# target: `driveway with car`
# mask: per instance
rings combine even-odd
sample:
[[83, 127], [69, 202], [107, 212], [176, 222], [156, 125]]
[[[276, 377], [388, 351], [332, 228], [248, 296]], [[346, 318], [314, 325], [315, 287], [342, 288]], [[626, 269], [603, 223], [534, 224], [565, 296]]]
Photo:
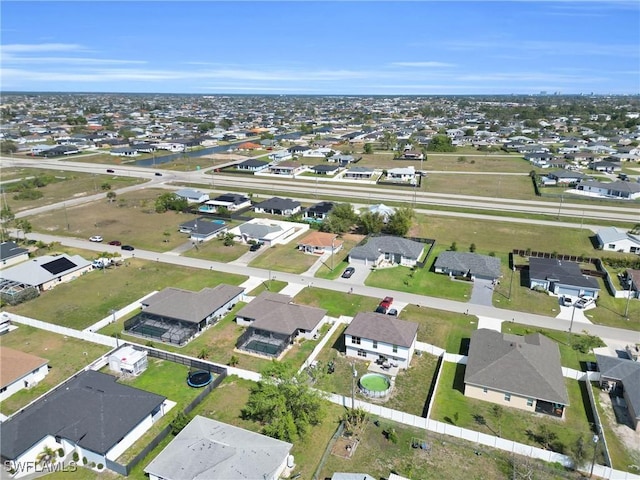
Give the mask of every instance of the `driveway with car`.
[[343, 278], [342, 275], [346, 268], [341, 271], [339, 277], [334, 281], [344, 283], [348, 285], [363, 285], [367, 277], [371, 271], [370, 267], [362, 265], [353, 265], [354, 271], [349, 278]]

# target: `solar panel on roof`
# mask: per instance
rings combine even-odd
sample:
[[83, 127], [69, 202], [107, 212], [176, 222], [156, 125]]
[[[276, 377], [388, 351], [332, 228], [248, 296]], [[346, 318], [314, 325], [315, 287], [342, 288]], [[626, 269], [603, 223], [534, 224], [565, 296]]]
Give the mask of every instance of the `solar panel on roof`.
[[73, 268], [77, 266], [77, 265], [66, 258], [62, 257], [42, 265], [42, 267], [53, 275], [56, 275], [60, 273]]

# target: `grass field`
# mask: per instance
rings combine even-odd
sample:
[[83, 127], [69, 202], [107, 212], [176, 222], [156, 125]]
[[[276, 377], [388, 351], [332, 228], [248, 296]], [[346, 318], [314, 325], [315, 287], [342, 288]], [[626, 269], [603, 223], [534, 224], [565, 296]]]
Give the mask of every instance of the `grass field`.
[[427, 343], [443, 348], [449, 353], [466, 354], [466, 350], [467, 342], [463, 340], [470, 338], [471, 334], [477, 327], [477, 317], [425, 307], [418, 307], [413, 305], [409, 305], [402, 310], [400, 315], [401, 319], [418, 323], [418, 331], [417, 336], [419, 341]]
[[224, 245], [224, 240], [220, 238], [217, 238], [198, 245], [184, 254], [185, 256], [207, 260], [227, 263], [235, 260], [245, 253], [249, 252], [249, 245], [237, 242], [230, 246]]
[[46, 377], [34, 387], [22, 390], [2, 401], [0, 408], [1, 414], [8, 415], [23, 407], [56, 385], [65, 380], [108, 351], [108, 347], [57, 334], [25, 325], [19, 325], [18, 328], [0, 336], [0, 346], [11, 348], [43, 358], [49, 361], [50, 370]]
[[[348, 265], [347, 258], [350, 251], [355, 246], [365, 237], [361, 235], [349, 234], [345, 234], [340, 238], [343, 242], [343, 248], [339, 251], [334, 253], [333, 260], [330, 258], [316, 271], [315, 276], [319, 278], [330, 279], [334, 279], [339, 277]], [[330, 269], [333, 264], [333, 270]]]
[[468, 282], [453, 281], [450, 277], [430, 271], [430, 267], [438, 254], [434, 254], [429, 264], [422, 269], [418, 268], [414, 269], [401, 266], [373, 270], [366, 279], [365, 285], [412, 293], [462, 301], [466, 301], [471, 295], [472, 284]]
[[432, 419], [493, 435], [498, 435], [503, 438], [542, 448], [541, 444], [537, 442], [531, 433], [536, 434], [543, 425], [557, 436], [555, 450], [565, 454], [572, 448], [580, 435], [591, 438], [590, 422], [594, 421], [585, 408], [586, 387], [576, 380], [564, 379], [570, 399], [563, 422], [545, 415], [538, 415], [514, 408], [502, 407], [502, 417], [496, 418], [492, 411], [492, 403], [469, 398], [463, 396], [465, 366], [446, 362], [437, 388], [435, 404], [432, 413]]
[[313, 255], [308, 255], [298, 250], [295, 244], [291, 243], [283, 245], [276, 245], [269, 248], [264, 247], [262, 253], [252, 260], [248, 265], [252, 267], [267, 269], [289, 273], [300, 274], [307, 270], [317, 261], [318, 257]]
[[270, 279], [271, 280], [267, 280], [259, 285], [250, 292], [247, 292], [247, 295], [252, 296], [256, 296], [265, 291], [275, 292], [279, 292], [288, 284], [287, 282]]
[[[8, 168], [1, 171], [3, 182], [12, 179], [33, 177], [41, 175], [54, 176], [56, 181], [37, 189], [44, 196], [34, 200], [14, 200], [14, 193], [6, 193], [5, 198], [7, 203], [14, 213], [24, 210], [64, 201], [68, 199], [103, 193], [106, 197], [107, 190], [103, 190], [101, 186], [106, 183], [110, 184], [112, 190], [145, 182], [147, 180], [105, 174], [101, 175], [78, 172], [24, 168]], [[7, 184], [5, 188], [10, 189], [13, 184]], [[32, 221], [34, 228], [36, 223]]]
[[59, 285], [52, 291], [42, 293], [38, 298], [16, 306], [6, 307], [7, 311], [68, 327], [82, 329], [109, 315], [111, 309], [120, 309], [154, 290], [160, 290], [170, 286], [194, 291], [198, 291], [205, 287], [212, 287], [222, 283], [238, 285], [244, 281], [246, 277], [216, 272], [136, 259], [128, 259], [122, 266], [103, 270], [94, 270], [70, 282]]
[[527, 175], [520, 176], [495, 174], [495, 175], [474, 175], [447, 173], [430, 173], [423, 182], [422, 189], [430, 193], [445, 193], [465, 195], [474, 195], [501, 198], [508, 198], [530, 200], [536, 199], [531, 180]]
[[56, 235], [88, 238], [93, 235], [102, 235], [107, 242], [115, 239], [135, 247], [157, 251], [167, 251], [189, 241], [188, 235], [178, 232], [179, 225], [196, 217], [195, 215], [170, 211], [160, 214], [155, 212], [155, 199], [167, 190], [153, 189], [141, 189], [134, 192], [129, 192], [117, 197], [115, 202], [99, 201], [88, 204], [60, 209], [36, 215], [30, 218], [34, 231]]
[[323, 308], [327, 310], [329, 316], [337, 317], [341, 315], [350, 316], [354, 316], [361, 311], [374, 311], [380, 300], [375, 298], [340, 292], [313, 287], [307, 287], [295, 296], [294, 301], [295, 303]]

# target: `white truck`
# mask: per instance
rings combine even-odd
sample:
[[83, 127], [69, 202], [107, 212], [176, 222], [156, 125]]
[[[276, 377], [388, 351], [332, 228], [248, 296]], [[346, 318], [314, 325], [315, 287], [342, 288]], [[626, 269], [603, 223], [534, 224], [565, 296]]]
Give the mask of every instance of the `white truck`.
[[97, 259], [92, 262], [92, 265], [94, 269], [102, 269], [106, 268], [112, 264], [112, 259], [110, 258], [102, 257]]

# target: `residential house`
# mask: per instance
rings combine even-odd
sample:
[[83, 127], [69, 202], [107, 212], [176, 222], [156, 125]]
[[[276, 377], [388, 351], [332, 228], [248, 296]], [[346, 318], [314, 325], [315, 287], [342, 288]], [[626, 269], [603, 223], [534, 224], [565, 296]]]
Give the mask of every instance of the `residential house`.
[[251, 199], [245, 195], [233, 193], [226, 193], [206, 201], [197, 209], [201, 212], [206, 213], [218, 213], [220, 208], [223, 208], [232, 213], [247, 208], [251, 207]]
[[191, 240], [199, 243], [213, 239], [227, 232], [227, 226], [225, 222], [221, 220], [216, 220], [205, 217], [199, 217], [180, 224], [179, 229], [180, 232], [189, 234]]
[[[166, 397], [118, 383], [114, 376], [91, 370], [84, 370], [49, 393], [0, 423], [0, 452], [2, 459], [15, 465], [26, 462], [35, 462], [45, 447], [63, 450], [65, 456], [76, 452], [81, 459], [86, 458], [87, 462], [108, 466], [110, 461], [114, 461], [148, 430], [157, 421], [164, 415], [166, 410]], [[17, 478], [32, 472], [25, 469], [17, 471]]]
[[298, 242], [298, 249], [305, 253], [321, 255], [325, 253], [335, 253], [341, 250], [343, 246], [343, 242], [336, 234], [325, 232], [313, 231]]
[[374, 169], [367, 167], [355, 166], [357, 167], [352, 167], [347, 170], [344, 174], [342, 178], [344, 179], [357, 180], [370, 180], [374, 173]]
[[598, 230], [596, 235], [598, 246], [604, 250], [631, 253], [636, 253], [640, 254], [640, 237], [614, 227], [608, 227]]
[[640, 298], [640, 270], [636, 269], [626, 269], [625, 273], [620, 282], [627, 291], [627, 295], [633, 298]]
[[297, 174], [302, 172], [306, 169], [305, 165], [292, 161], [286, 161], [273, 165], [272, 165], [269, 170], [270, 173], [276, 175], [284, 175], [293, 177]]
[[418, 325], [414, 323], [383, 314], [372, 312], [358, 312], [344, 332], [346, 356], [371, 361], [390, 361], [405, 369], [409, 367], [416, 346]]
[[443, 273], [452, 276], [467, 277], [473, 280], [474, 278], [489, 280], [496, 280], [502, 276], [500, 265], [500, 260], [496, 257], [466, 252], [444, 251], [439, 254], [434, 265], [434, 269], [436, 273]]
[[251, 352], [277, 358], [299, 337], [307, 339], [313, 339], [318, 337], [320, 328], [326, 321], [326, 310], [292, 303], [292, 297], [285, 295], [264, 291], [247, 305], [238, 311], [236, 315], [236, 324], [249, 327], [240, 337], [236, 344], [237, 348]]
[[542, 168], [547, 168], [550, 161], [554, 160], [554, 155], [549, 152], [533, 152], [524, 154], [524, 158], [529, 161], [533, 165]]
[[610, 173], [617, 172], [621, 171], [621, 167], [620, 163], [616, 162], [606, 161], [593, 161], [595, 162], [590, 162], [588, 168], [599, 172], [603, 172]]
[[417, 181], [415, 168], [412, 165], [407, 167], [399, 168], [395, 168], [387, 170], [387, 175], [386, 179], [389, 181], [407, 183], [415, 185]]
[[550, 294], [559, 296], [586, 297], [597, 298], [600, 290], [597, 280], [595, 278], [582, 274], [580, 267], [577, 263], [553, 258], [547, 258], [529, 257], [529, 274], [530, 288], [535, 289], [540, 288], [546, 290]]
[[339, 166], [344, 167], [356, 162], [360, 159], [356, 159], [353, 155], [341, 154], [337, 154], [339, 155], [334, 155], [327, 158], [327, 161], [331, 163], [337, 163]]
[[320, 165], [316, 165], [309, 168], [312, 172], [318, 175], [324, 175], [333, 176], [340, 171], [340, 165], [330, 164], [322, 164]]
[[272, 197], [272, 198], [254, 205], [254, 210], [256, 213], [260, 213], [285, 216], [291, 216], [301, 211], [301, 206], [300, 202], [288, 198]]
[[2, 279], [24, 285], [35, 287], [41, 291], [45, 291], [55, 287], [59, 284], [74, 280], [76, 278], [92, 270], [92, 263], [77, 255], [59, 254], [61, 255], [46, 255], [34, 258], [5, 269], [2, 272]]
[[259, 242], [267, 246], [271, 246], [288, 243], [291, 239], [309, 230], [309, 225], [263, 218], [255, 218], [229, 230], [229, 233], [233, 234], [235, 239], [243, 243], [255, 242]]
[[279, 480], [286, 470], [293, 467], [290, 454], [293, 444], [198, 415], [197, 414], [144, 469], [150, 480], [219, 480], [240, 479]]
[[555, 181], [559, 185], [574, 185], [582, 181], [588, 177], [582, 173], [573, 171], [565, 170], [557, 170], [546, 174], [547, 177]]
[[268, 159], [271, 161], [276, 163], [292, 159], [293, 157], [291, 153], [287, 150], [280, 150], [282, 151], [273, 152], [268, 155]]
[[1, 243], [0, 244], [0, 269], [2, 269], [29, 259], [29, 254], [28, 250], [20, 247], [13, 241], [6, 241]]
[[624, 181], [606, 182], [592, 181], [583, 181], [576, 187], [578, 191], [588, 193], [599, 197], [614, 198], [629, 200], [640, 198], [640, 183]]
[[538, 413], [542, 413], [562, 418], [569, 403], [568, 395], [563, 376], [558, 345], [540, 333], [534, 333], [522, 336], [482, 328], [472, 332], [464, 380], [464, 396]]
[[402, 153], [402, 154], [399, 158], [399, 159], [406, 160], [424, 160], [424, 154], [422, 151], [416, 150], [407, 150]]
[[613, 387], [609, 384], [609, 388], [618, 389], [622, 394], [627, 409], [634, 428], [636, 432], [640, 432], [640, 361], [596, 354], [596, 359], [600, 376], [601, 383], [613, 383]]
[[135, 148], [131, 147], [118, 147], [120, 148], [115, 148], [111, 149], [109, 153], [112, 156], [131, 157], [135, 157], [140, 156], [140, 155], [139, 151]]
[[0, 364], [3, 366], [0, 369], [0, 403], [15, 393], [23, 389], [30, 388], [34, 386], [46, 377], [49, 371], [48, 360], [17, 350], [4, 346], [0, 346]]
[[321, 221], [326, 219], [334, 206], [333, 202], [324, 201], [313, 205], [305, 209], [303, 213], [303, 218], [309, 220], [316, 220]]
[[240, 171], [259, 172], [264, 170], [270, 167], [271, 163], [270, 162], [256, 159], [248, 159], [237, 164], [236, 164], [235, 168]]
[[300, 145], [296, 145], [289, 148], [288, 149], [289, 152], [293, 155], [302, 155], [306, 152], [311, 150], [311, 148], [307, 146]]
[[175, 195], [181, 198], [186, 199], [189, 204], [200, 204], [209, 200], [209, 195], [205, 193], [198, 190], [190, 189], [180, 189], [175, 192], [174, 191]]
[[395, 214], [395, 210], [393, 207], [389, 207], [384, 204], [374, 204], [366, 208], [367, 212], [379, 214], [382, 218], [384, 223], [386, 224], [391, 216]]
[[350, 263], [368, 266], [382, 266], [387, 265], [392, 266], [399, 265], [412, 267], [416, 265], [424, 251], [426, 244], [401, 237], [393, 236], [375, 236], [367, 238], [365, 243], [354, 247], [349, 253], [348, 258]]

